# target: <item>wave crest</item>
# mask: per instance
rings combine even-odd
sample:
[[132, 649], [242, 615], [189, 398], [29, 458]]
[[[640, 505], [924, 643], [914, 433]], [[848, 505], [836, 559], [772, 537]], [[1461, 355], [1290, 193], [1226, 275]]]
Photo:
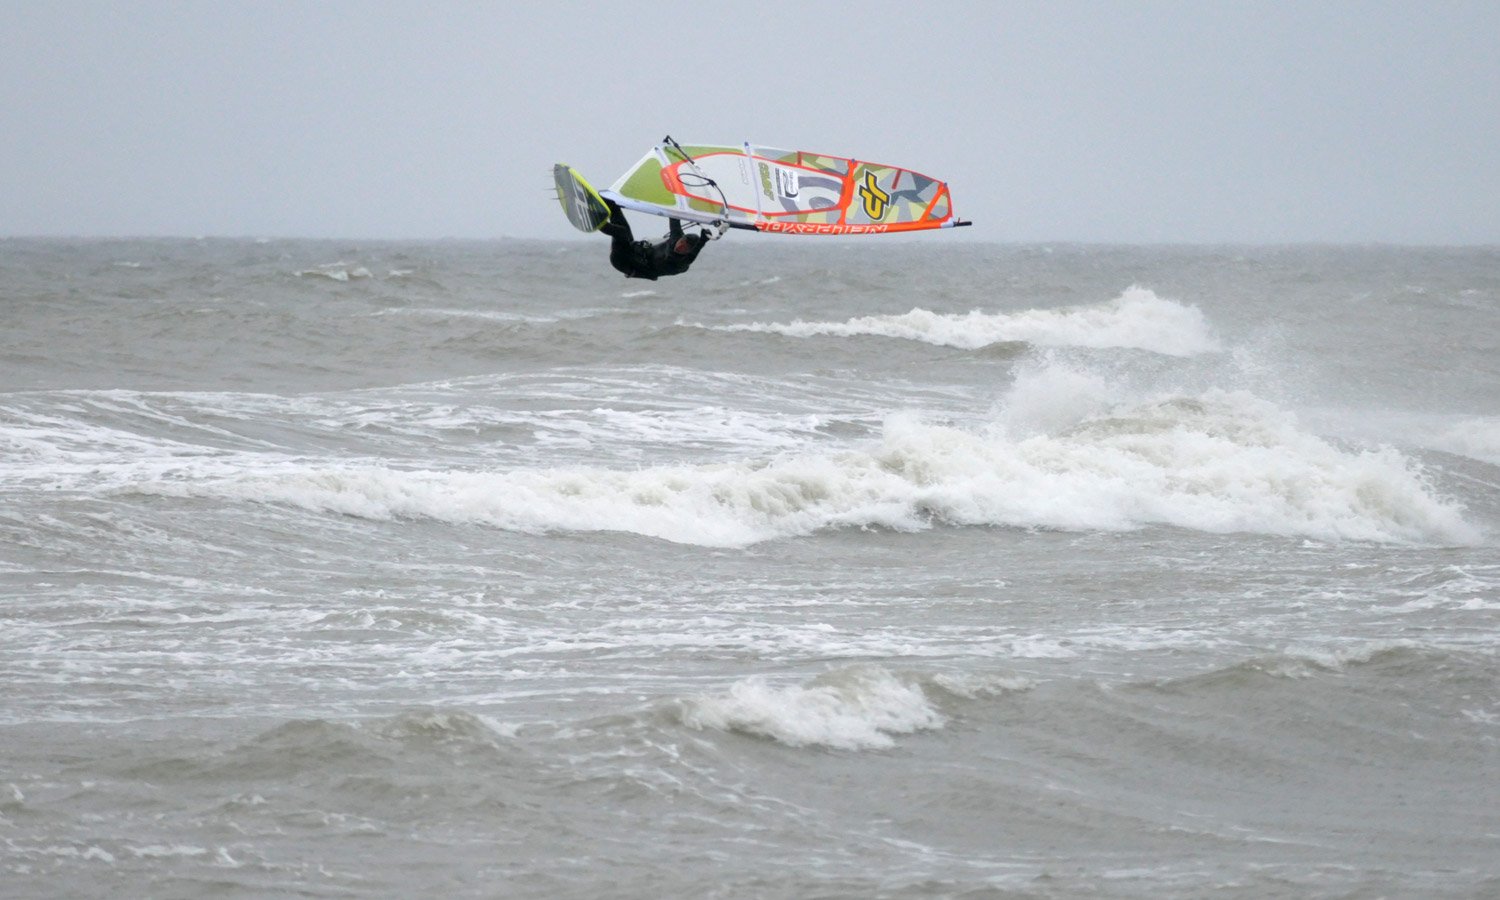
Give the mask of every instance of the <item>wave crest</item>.
[[965, 314], [941, 314], [916, 307], [906, 314], [858, 317], [844, 322], [820, 322], [762, 323], [722, 326], [717, 330], [775, 333], [795, 337], [834, 336], [884, 336], [964, 349], [976, 349], [997, 344], [1020, 342], [1042, 347], [1065, 347], [1139, 349], [1172, 356], [1187, 357], [1220, 350], [1221, 346], [1198, 307], [1159, 297], [1150, 290], [1134, 285], [1118, 297], [1105, 303], [1053, 309], [1033, 309], [1009, 313], [987, 313], [976, 309]]
[[880, 666], [852, 666], [821, 675], [806, 685], [776, 687], [756, 675], [736, 683], [725, 693], [682, 700], [677, 714], [684, 725], [694, 728], [737, 732], [770, 739], [792, 747], [817, 746], [846, 750], [882, 749], [894, 745], [892, 736], [941, 728], [945, 720], [919, 685], [899, 677]]

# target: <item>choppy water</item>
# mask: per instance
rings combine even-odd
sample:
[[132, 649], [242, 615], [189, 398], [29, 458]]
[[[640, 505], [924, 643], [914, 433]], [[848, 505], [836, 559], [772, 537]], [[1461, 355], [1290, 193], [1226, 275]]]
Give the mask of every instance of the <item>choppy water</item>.
[[1468, 897], [1500, 894], [1500, 251], [1373, 248], [1130, 249], [740, 239], [709, 248], [690, 275], [653, 284], [619, 280], [599, 243], [378, 244], [209, 241], [0, 241], [0, 876], [6, 896], [1014, 897]]

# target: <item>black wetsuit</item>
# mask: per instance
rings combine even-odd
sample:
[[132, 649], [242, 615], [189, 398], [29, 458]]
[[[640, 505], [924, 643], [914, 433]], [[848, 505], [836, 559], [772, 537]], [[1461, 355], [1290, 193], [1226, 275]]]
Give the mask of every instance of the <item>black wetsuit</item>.
[[669, 234], [663, 241], [653, 244], [648, 241], [635, 241], [629, 224], [618, 205], [606, 199], [612, 218], [599, 230], [612, 238], [610, 257], [611, 265], [627, 277], [654, 280], [661, 276], [681, 274], [689, 268], [709, 239], [706, 233], [687, 237], [688, 253], [676, 253], [675, 246], [684, 235], [679, 219], [670, 219]]

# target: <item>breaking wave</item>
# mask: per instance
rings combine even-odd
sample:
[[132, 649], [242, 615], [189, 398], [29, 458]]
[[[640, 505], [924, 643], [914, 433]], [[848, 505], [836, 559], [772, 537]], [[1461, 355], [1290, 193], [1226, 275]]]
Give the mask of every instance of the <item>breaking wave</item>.
[[[584, 466], [493, 471], [409, 470], [371, 463], [205, 461], [178, 466], [119, 486], [129, 492], [274, 503], [371, 519], [421, 518], [537, 533], [556, 531], [618, 531], [696, 545], [733, 547], [847, 526], [919, 531], [935, 524], [1119, 531], [1162, 524], [1213, 533], [1244, 532], [1320, 539], [1412, 543], [1471, 543], [1479, 538], [1457, 504], [1437, 494], [1420, 468], [1394, 449], [1348, 450], [1301, 429], [1293, 416], [1249, 394], [1214, 389], [1198, 395], [1080, 406], [1029, 435], [1016, 422], [1019, 409], [1048, 406], [1025, 394], [1036, 386], [1018, 383], [1015, 409], [1002, 409], [995, 421], [972, 427], [935, 423], [909, 412], [889, 416], [878, 441], [864, 447], [704, 465], [661, 466], [628, 470]], [[1054, 406], [1069, 408], [1065, 395]]]
[[756, 676], [734, 683], [726, 693], [683, 700], [679, 714], [683, 723], [693, 728], [733, 731], [769, 738], [792, 747], [815, 745], [848, 750], [876, 749], [893, 746], [893, 735], [940, 728], [945, 720], [918, 685], [904, 681], [879, 666], [845, 668], [819, 677], [807, 685], [776, 687]]
[[843, 322], [820, 322], [762, 323], [722, 326], [718, 330], [776, 333], [795, 337], [872, 335], [919, 341], [970, 350], [1006, 342], [1022, 342], [1041, 347], [1068, 347], [1136, 349], [1185, 358], [1221, 349], [1202, 312], [1194, 306], [1159, 297], [1149, 289], [1133, 287], [1107, 303], [1052, 309], [1034, 309], [1008, 313], [987, 313], [976, 309], [965, 314], [941, 314], [918, 308], [904, 314], [860, 317]]
[[845, 750], [883, 749], [893, 746], [895, 736], [940, 729], [947, 721], [937, 705], [945, 696], [968, 701], [1028, 689], [1032, 684], [1023, 678], [1001, 676], [963, 676], [899, 674], [877, 665], [856, 665], [828, 671], [804, 684], [777, 686], [758, 676], [745, 677], [723, 692], [687, 698], [678, 702], [677, 717], [683, 724], [696, 729], [711, 729], [767, 738], [791, 747], [817, 746]]

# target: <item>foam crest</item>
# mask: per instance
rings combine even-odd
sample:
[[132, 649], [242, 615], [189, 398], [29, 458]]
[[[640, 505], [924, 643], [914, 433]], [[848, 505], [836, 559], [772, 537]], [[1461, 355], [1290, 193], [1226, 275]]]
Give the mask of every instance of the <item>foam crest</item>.
[[269, 502], [374, 519], [420, 518], [537, 533], [553, 531], [621, 531], [690, 544], [732, 547], [844, 526], [916, 530], [939, 524], [1115, 531], [1163, 524], [1213, 533], [1245, 532], [1336, 540], [1465, 544], [1479, 539], [1457, 505], [1434, 494], [1421, 471], [1394, 449], [1345, 450], [1299, 428], [1293, 416], [1248, 394], [1213, 390], [1201, 395], [1110, 405], [1059, 429], [1016, 436], [1005, 418], [975, 428], [933, 424], [912, 413], [888, 417], [878, 444], [842, 452], [788, 454], [774, 459], [622, 470], [585, 466], [493, 472], [404, 470], [373, 464], [324, 465], [298, 461], [260, 463], [226, 476], [238, 463], [223, 459], [191, 463], [125, 486], [146, 493]]
[[340, 282], [347, 282], [354, 280], [369, 279], [373, 277], [371, 272], [367, 267], [341, 262], [322, 264], [313, 269], [297, 270], [294, 275], [300, 278], [323, 278]]
[[484, 525], [530, 533], [558, 531], [620, 531], [704, 546], [736, 547], [785, 536], [809, 533], [831, 524], [877, 524], [892, 527], [919, 527], [910, 505], [893, 496], [892, 479], [867, 456], [857, 454], [845, 459], [813, 457], [769, 465], [743, 463], [707, 466], [662, 467], [624, 471], [586, 467], [511, 471], [503, 473], [410, 471], [373, 466], [328, 467], [289, 463], [238, 476], [183, 477], [175, 473], [137, 483], [126, 490], [167, 496], [206, 497], [289, 504], [311, 510], [374, 519], [419, 518]]
[[1442, 667], [1447, 661], [1443, 652], [1408, 640], [1376, 640], [1339, 644], [1291, 646], [1280, 652], [1255, 657], [1204, 673], [1160, 682], [1159, 686], [1178, 688], [1233, 688], [1268, 677], [1278, 679], [1299, 680], [1345, 674], [1368, 666], [1393, 671]]
[[803, 322], [723, 326], [721, 330], [776, 333], [794, 337], [875, 335], [919, 341], [970, 350], [1006, 342], [1022, 342], [1043, 347], [1070, 347], [1140, 349], [1173, 356], [1189, 357], [1221, 349], [1199, 308], [1159, 297], [1149, 289], [1134, 286], [1107, 303], [1052, 309], [1034, 309], [1010, 313], [987, 313], [976, 309], [965, 314], [943, 314], [916, 308], [905, 314], [861, 317], [842, 322]]
[[1268, 673], [1285, 677], [1303, 677], [1320, 672], [1340, 672], [1382, 661], [1398, 661], [1411, 657], [1420, 657], [1423, 648], [1414, 642], [1406, 640], [1379, 640], [1332, 646], [1295, 645], [1289, 647], [1278, 657], [1265, 663], [1264, 668]]
[[855, 666], [824, 674], [805, 685], [775, 686], [757, 676], [734, 683], [726, 693], [689, 698], [680, 703], [679, 714], [682, 723], [694, 728], [737, 732], [767, 738], [792, 747], [819, 746], [845, 750], [881, 749], [894, 745], [892, 736], [941, 728], [945, 721], [919, 685], [905, 681], [880, 666]]

